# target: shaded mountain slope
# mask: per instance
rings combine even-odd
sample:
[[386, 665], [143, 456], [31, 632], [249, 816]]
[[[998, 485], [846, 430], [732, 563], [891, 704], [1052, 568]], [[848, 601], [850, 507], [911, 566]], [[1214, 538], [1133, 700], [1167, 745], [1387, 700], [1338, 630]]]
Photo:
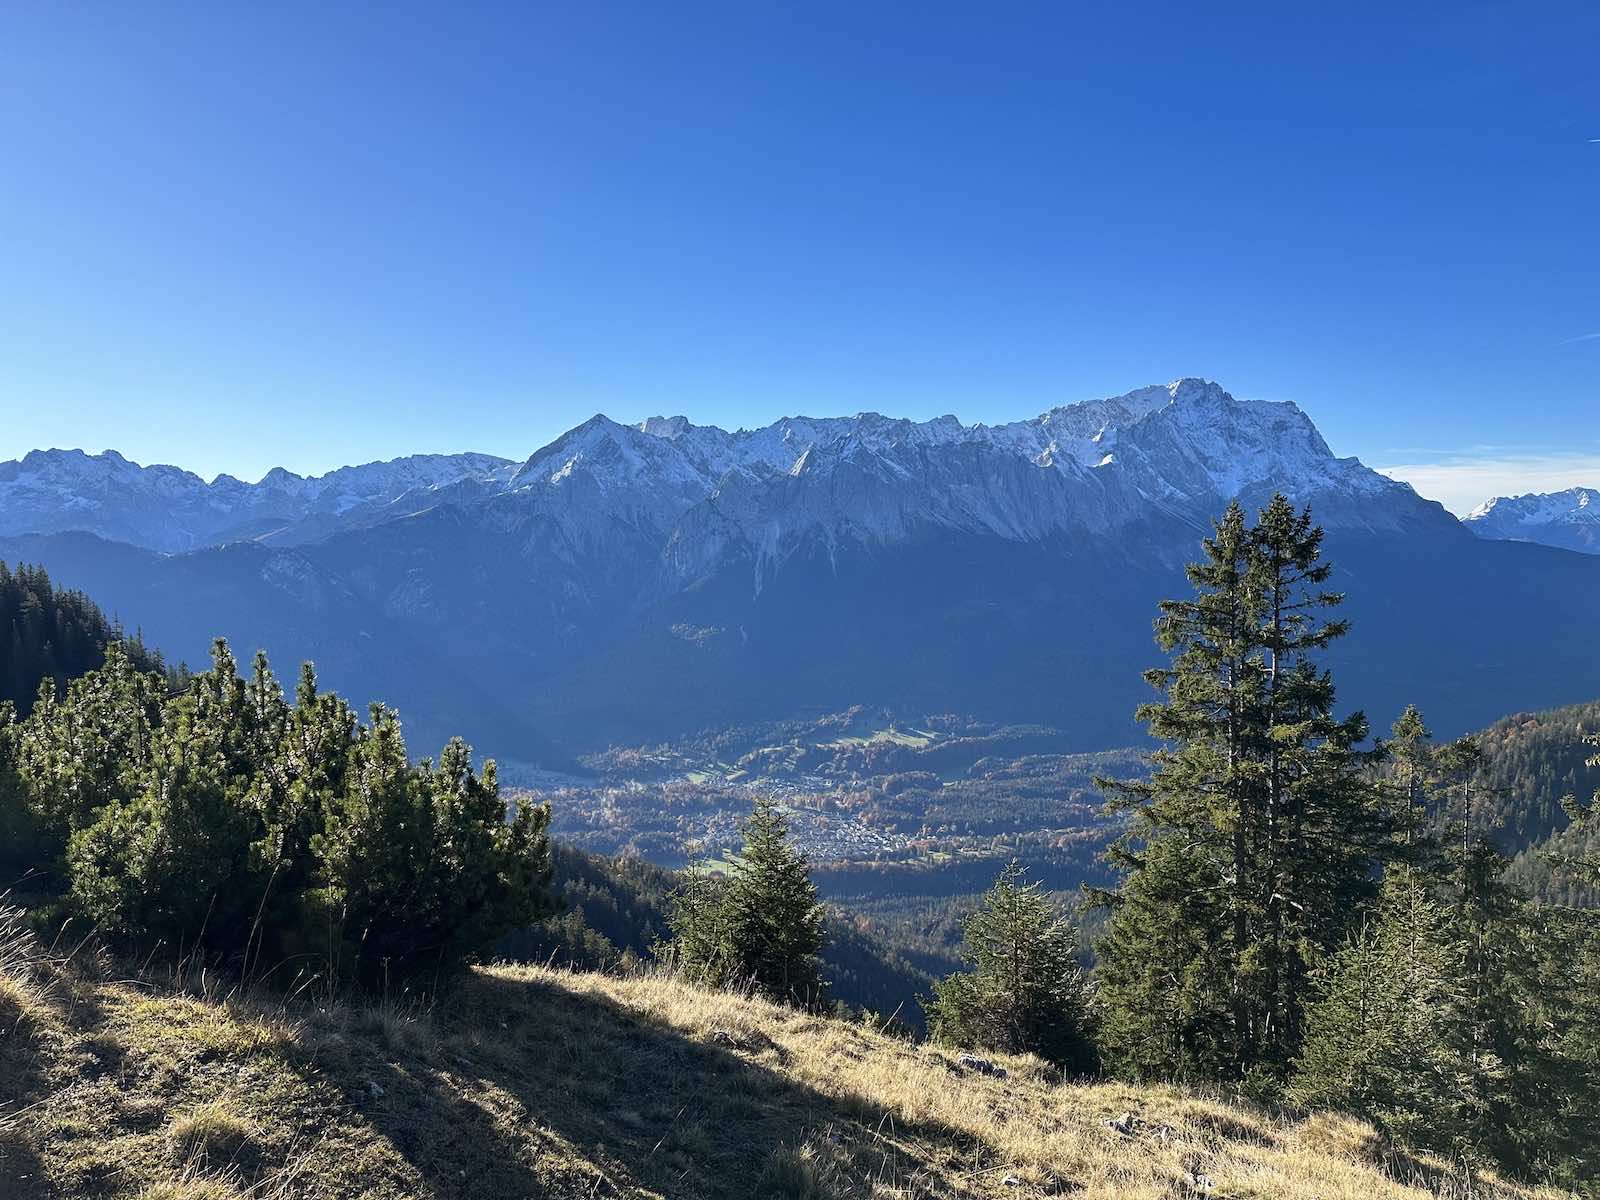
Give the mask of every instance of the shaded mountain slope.
[[259, 648], [267, 648], [277, 675], [291, 688], [301, 662], [313, 661], [323, 686], [349, 696], [359, 707], [380, 699], [399, 710], [419, 753], [433, 753], [451, 735], [464, 729], [487, 744], [531, 747], [532, 755], [558, 767], [567, 761], [535, 726], [441, 653], [425, 634], [388, 618], [302, 552], [242, 543], [199, 554], [165, 555], [80, 534], [0, 539], [0, 557], [48, 563], [53, 574], [90, 594], [104, 609], [174, 661], [204, 663], [214, 637], [226, 637], [244, 662]]

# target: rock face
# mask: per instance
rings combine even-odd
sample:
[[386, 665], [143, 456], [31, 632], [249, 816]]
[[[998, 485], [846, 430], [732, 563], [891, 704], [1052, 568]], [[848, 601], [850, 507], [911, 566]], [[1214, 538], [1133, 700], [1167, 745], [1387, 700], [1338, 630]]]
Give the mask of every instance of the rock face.
[[1463, 521], [1478, 536], [1489, 539], [1522, 541], [1560, 547], [1590, 554], [1600, 554], [1600, 491], [1583, 487], [1575, 487], [1561, 492], [1492, 498], [1473, 510]]
[[502, 755], [536, 760], [543, 734], [572, 749], [673, 736], [710, 726], [859, 704], [1056, 725], [1082, 750], [1130, 743], [1140, 736], [1128, 714], [1148, 694], [1139, 672], [1159, 660], [1149, 629], [1158, 599], [1187, 591], [1181, 568], [1229, 500], [1256, 506], [1281, 489], [1323, 522], [1357, 633], [1338, 650], [1344, 699], [1385, 723], [1407, 699], [1420, 703], [1439, 732], [1473, 728], [1508, 710], [1587, 698], [1600, 671], [1600, 648], [1554, 632], [1587, 627], [1581, 599], [1600, 583], [1600, 559], [1473, 538], [1441, 507], [1331, 449], [1294, 404], [1238, 401], [1214, 383], [1189, 378], [996, 426], [880, 417], [792, 418], [736, 433], [663, 416], [626, 426], [597, 415], [518, 464], [479, 455], [421, 458], [347, 469], [310, 481], [276, 471], [254, 486], [73, 452], [42, 452], [0, 467], [0, 556], [43, 562], [65, 585], [82, 587], [172, 655], [198, 661], [212, 634], [227, 634], [244, 654], [264, 644], [285, 667], [314, 656], [334, 687], [396, 703], [425, 737], [460, 728]]

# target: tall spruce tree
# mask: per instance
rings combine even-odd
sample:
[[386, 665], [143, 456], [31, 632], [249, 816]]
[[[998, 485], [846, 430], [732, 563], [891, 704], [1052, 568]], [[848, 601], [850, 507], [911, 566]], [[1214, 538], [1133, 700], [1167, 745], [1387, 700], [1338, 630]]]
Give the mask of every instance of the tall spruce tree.
[[1023, 867], [1013, 859], [964, 925], [963, 956], [972, 969], [954, 974], [935, 984], [933, 999], [925, 1002], [931, 1031], [937, 1039], [953, 1044], [1013, 1053], [1034, 1053], [1071, 1071], [1086, 1072], [1094, 1063], [1090, 1030], [1090, 994], [1086, 975], [1077, 960], [1077, 931], [1038, 883], [1025, 884]]
[[1147, 781], [1109, 782], [1112, 811], [1131, 813], [1131, 827], [1107, 855], [1123, 877], [1117, 888], [1091, 891], [1091, 900], [1110, 909], [1108, 929], [1098, 948], [1103, 1048], [1114, 1067], [1139, 1077], [1261, 1078], [1266, 1087], [1283, 1078], [1300, 1047], [1313, 967], [1342, 944], [1354, 918], [1375, 892], [1373, 868], [1392, 830], [1366, 774], [1372, 756], [1358, 749], [1368, 731], [1362, 714], [1337, 719], [1333, 680], [1316, 658], [1347, 626], [1326, 615], [1343, 597], [1324, 589], [1332, 568], [1321, 556], [1322, 531], [1280, 494], [1248, 525], [1242, 506], [1232, 504], [1203, 544], [1205, 558], [1187, 570], [1195, 598], [1162, 602], [1156, 638], [1173, 662], [1145, 675], [1164, 697], [1137, 712], [1161, 743]]
[[1505, 880], [1506, 860], [1489, 837], [1485, 813], [1493, 807], [1485, 784], [1480, 747], [1471, 737], [1434, 748], [1416, 711], [1406, 710], [1389, 745], [1394, 767], [1388, 783], [1403, 816], [1376, 916], [1326, 966], [1290, 1092], [1298, 1102], [1368, 1115], [1401, 1144], [1441, 1151], [1469, 1165], [1492, 1163], [1515, 1172], [1570, 1183], [1590, 1176], [1598, 1153], [1590, 1127], [1600, 1091], [1594, 1082], [1597, 1018], [1592, 983], [1600, 974], [1600, 933], [1591, 914], [1533, 905]]
[[678, 961], [690, 975], [713, 986], [748, 985], [771, 998], [806, 1007], [819, 1006], [826, 992], [820, 975], [820, 956], [824, 943], [824, 916], [806, 858], [790, 842], [786, 819], [773, 800], [761, 796], [743, 827], [745, 847], [726, 878], [699, 877], [676, 893], [670, 920]]

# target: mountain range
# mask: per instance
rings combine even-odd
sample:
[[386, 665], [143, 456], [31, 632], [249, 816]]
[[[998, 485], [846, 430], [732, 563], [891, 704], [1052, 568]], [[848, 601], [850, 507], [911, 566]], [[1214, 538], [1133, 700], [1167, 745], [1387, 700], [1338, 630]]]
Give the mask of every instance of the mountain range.
[[1478, 536], [1494, 539], [1526, 541], [1600, 555], [1600, 491], [1583, 487], [1575, 487], [1561, 492], [1492, 498], [1474, 509], [1463, 521]]
[[519, 463], [477, 454], [419, 456], [303, 478], [278, 469], [256, 484], [131, 463], [113, 452], [37, 451], [0, 467], [0, 556], [42, 563], [62, 584], [84, 588], [172, 658], [201, 659], [211, 634], [225, 634], [242, 653], [264, 645], [283, 671], [307, 657], [342, 691], [395, 702], [424, 741], [458, 728], [505, 757], [550, 764], [608, 742], [638, 743], [722, 724], [861, 703], [1056, 726], [1076, 749], [1132, 742], [1131, 708], [1148, 693], [1139, 673], [1160, 659], [1150, 635], [1158, 599], [1187, 590], [1181, 568], [1230, 499], [1259, 506], [1277, 489], [1314, 508], [1357, 630], [1334, 655], [1349, 699], [1385, 722], [1407, 701], [1422, 703], [1439, 730], [1478, 726], [1505, 712], [1592, 697], [1600, 672], [1590, 601], [1600, 580], [1600, 557], [1479, 535], [1406, 485], [1335, 454], [1295, 404], [1237, 400], [1213, 382], [1186, 379], [995, 426], [882, 417], [792, 418], [736, 433], [667, 416], [627, 426], [596, 415]]

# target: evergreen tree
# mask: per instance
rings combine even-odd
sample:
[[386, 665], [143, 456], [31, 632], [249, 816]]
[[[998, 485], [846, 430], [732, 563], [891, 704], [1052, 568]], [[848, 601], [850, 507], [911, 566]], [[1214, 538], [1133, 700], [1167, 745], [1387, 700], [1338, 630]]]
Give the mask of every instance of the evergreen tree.
[[824, 943], [822, 909], [806, 858], [790, 844], [786, 820], [773, 800], [761, 796], [743, 827], [744, 849], [725, 880], [696, 878], [676, 894], [670, 921], [679, 963], [694, 977], [713, 986], [748, 985], [774, 999], [803, 1006], [819, 1006], [824, 996], [819, 957]]
[[[1402, 719], [1393, 744], [1398, 782], [1413, 798], [1404, 836], [1389, 870], [1374, 934], [1347, 949], [1332, 965], [1295, 1083], [1295, 1095], [1307, 1103], [1351, 1109], [1375, 1118], [1402, 1143], [1448, 1152], [1459, 1159], [1552, 1178], [1573, 1177], [1594, 1146], [1580, 1131], [1595, 1106], [1593, 1076], [1584, 1066], [1589, 1014], [1580, 980], [1595, 942], [1587, 915], [1535, 908], [1506, 878], [1507, 861], [1485, 833], [1492, 805], [1477, 739], [1466, 738], [1436, 749], [1428, 744], [1420, 720]], [[1357, 994], [1377, 999], [1356, 1020], [1350, 1001]]]
[[104, 666], [70, 682], [59, 697], [54, 682], [42, 682], [34, 709], [18, 733], [17, 756], [29, 807], [45, 840], [40, 861], [53, 860], [64, 848], [71, 833], [89, 826], [107, 806], [129, 802], [144, 788], [143, 776], [152, 763], [156, 738], [164, 718], [165, 686], [160, 677], [143, 670], [118, 644], [107, 646]]
[[1447, 824], [1447, 848], [1443, 876], [1455, 931], [1464, 948], [1461, 968], [1465, 1093], [1462, 1139], [1463, 1153], [1525, 1171], [1533, 1164], [1548, 1131], [1543, 1129], [1554, 1094], [1546, 1088], [1561, 1075], [1542, 1032], [1533, 1021], [1537, 990], [1536, 916], [1524, 895], [1505, 879], [1509, 862], [1485, 832], [1481, 748], [1474, 738], [1461, 738], [1440, 753], [1441, 781], [1455, 802]]
[[1449, 914], [1431, 893], [1427, 880], [1402, 864], [1386, 875], [1376, 915], [1327, 964], [1319, 997], [1309, 1013], [1306, 1040], [1289, 1093], [1294, 1100], [1309, 1107], [1352, 1112], [1379, 1122], [1406, 1144], [1446, 1151], [1459, 1150], [1468, 1108], [1464, 1057], [1465, 999], [1460, 982], [1466, 953], [1450, 927]]
[[372, 982], [384, 976], [446, 973], [488, 950], [500, 936], [545, 914], [548, 877], [547, 807], [522, 804], [510, 818], [491, 762], [477, 773], [465, 744], [453, 740], [435, 763], [410, 764], [394, 713], [375, 707], [370, 728], [361, 729], [344, 700], [318, 691], [313, 670], [305, 666], [291, 707], [261, 653], [246, 680], [225, 641], [216, 642], [210, 671], [192, 678], [184, 693], [167, 698], [162, 677], [141, 670], [117, 643], [107, 647], [104, 666], [70, 682], [62, 694], [46, 680], [32, 713], [19, 725], [0, 704], [0, 832], [30, 837], [34, 860], [62, 870], [75, 908], [107, 935], [131, 943], [158, 942], [228, 960], [252, 975], [270, 975], [284, 963], [320, 962], [336, 976]]
[[18, 762], [20, 732], [14, 708], [9, 701], [0, 701], [0, 870], [7, 874], [0, 877], [0, 894], [7, 890], [13, 873], [27, 870], [39, 861], [40, 853], [36, 822], [28, 805]]
[[1014, 860], [1002, 873], [978, 909], [965, 921], [963, 956], [972, 968], [935, 984], [934, 997], [925, 1004], [933, 1036], [945, 1042], [1012, 1053], [1032, 1052], [1072, 1071], [1085, 1072], [1094, 1065], [1090, 1032], [1090, 999], [1086, 975], [1077, 961], [1077, 932], [1038, 883], [1023, 884], [1024, 868]]
[[[1562, 797], [1562, 807], [1571, 824], [1571, 835], [1567, 840], [1578, 849], [1576, 853], [1553, 853], [1545, 856], [1559, 872], [1596, 891], [1600, 891], [1600, 851], [1589, 849], [1595, 839], [1600, 837], [1600, 790], [1586, 802], [1571, 794]], [[1600, 747], [1600, 735], [1590, 735], [1584, 739], [1586, 745]], [[1600, 768], [1600, 754], [1586, 759], [1588, 768]]]
[[1424, 841], [1430, 816], [1430, 784], [1434, 771], [1435, 752], [1429, 731], [1420, 712], [1412, 704], [1394, 724], [1387, 748], [1397, 795], [1396, 809], [1403, 841], [1406, 846], [1415, 846]]
[[319, 877], [326, 882], [316, 895], [329, 933], [328, 954], [341, 973], [374, 983], [401, 976], [438, 975], [488, 952], [501, 935], [547, 915], [549, 870], [548, 807], [521, 804], [509, 822], [492, 761], [479, 774], [472, 770], [469, 749], [457, 738], [448, 743], [437, 765], [425, 759], [418, 769], [409, 766], [397, 715], [375, 704], [370, 725], [356, 740], [346, 788], [312, 842]]
[[225, 641], [214, 643], [212, 670], [195, 677], [191, 691], [173, 701], [148, 731], [148, 758], [127, 765], [132, 787], [103, 806], [93, 821], [75, 830], [68, 849], [73, 895], [79, 909], [105, 932], [130, 939], [161, 939], [171, 944], [229, 951], [243, 946], [265, 883], [255, 868], [250, 849], [259, 831], [245, 800], [251, 785], [251, 764], [244, 750], [250, 736], [245, 688]]
[[1156, 637], [1173, 662], [1145, 676], [1165, 697], [1137, 713], [1163, 745], [1153, 755], [1154, 772], [1145, 782], [1111, 782], [1113, 811], [1132, 811], [1132, 827], [1107, 856], [1124, 875], [1119, 887], [1090, 894], [1112, 914], [1099, 951], [1103, 1047], [1114, 1064], [1138, 1077], [1282, 1078], [1299, 1047], [1313, 968], [1343, 942], [1353, 920], [1374, 894], [1373, 868], [1393, 831], [1365, 775], [1373, 756], [1357, 749], [1367, 734], [1364, 716], [1334, 717], [1334, 682], [1315, 657], [1347, 628], [1323, 614], [1343, 598], [1323, 589], [1332, 569], [1321, 557], [1322, 531], [1279, 495], [1248, 526], [1241, 506], [1233, 503], [1203, 545], [1206, 559], [1188, 568], [1195, 599], [1163, 601]]

